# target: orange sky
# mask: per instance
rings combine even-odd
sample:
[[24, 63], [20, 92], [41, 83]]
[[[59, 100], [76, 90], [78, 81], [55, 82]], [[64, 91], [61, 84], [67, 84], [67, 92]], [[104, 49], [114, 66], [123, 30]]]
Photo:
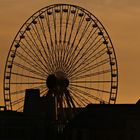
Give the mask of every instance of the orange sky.
[[[67, 3], [73, 4], [78, 5], [88, 10], [94, 14], [103, 24], [106, 28], [113, 42], [116, 51], [119, 68], [119, 89], [117, 103], [135, 103], [139, 98], [140, 93], [139, 92], [140, 86], [139, 82], [140, 78], [140, 68], [139, 64], [140, 58], [140, 27], [139, 29], [140, 23], [140, 1], [138, 0], [80, 0], [76, 1], [74, 0], [67, 0]], [[5, 63], [8, 52], [13, 39], [19, 29], [24, 22], [35, 12], [45, 6], [55, 3], [66, 3], [64, 0], [26, 0], [22, 1], [16, 0], [0, 0], [0, 57], [1, 61], [0, 62], [0, 90], [3, 95], [3, 76]], [[3, 99], [0, 95], [0, 105], [4, 104], [3, 103]]]

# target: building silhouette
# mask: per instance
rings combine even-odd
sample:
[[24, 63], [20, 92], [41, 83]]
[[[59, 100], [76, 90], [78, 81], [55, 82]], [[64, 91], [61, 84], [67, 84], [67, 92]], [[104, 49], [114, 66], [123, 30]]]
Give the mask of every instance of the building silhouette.
[[140, 106], [139, 101], [135, 104], [90, 104], [86, 107], [79, 110], [75, 117], [65, 124], [62, 131], [58, 131], [58, 122], [54, 121], [52, 114], [53, 114], [52, 108], [48, 109], [44, 106], [43, 99], [39, 97], [39, 89], [30, 89], [26, 90], [26, 94], [24, 108], [24, 112], [9, 111], [2, 107], [0, 113], [0, 136], [2, 140], [7, 140], [11, 139], [16, 140], [39, 140], [37, 139], [46, 140], [60, 139], [65, 140], [139, 140], [140, 120]]
[[138, 104], [118, 104], [114, 105], [106, 104], [97, 105], [93, 104], [90, 104], [79, 113], [71, 122], [66, 128], [64, 132], [65, 139], [72, 140], [79, 140], [77, 139], [86, 140], [137, 140], [139, 139], [140, 121], [140, 105]]

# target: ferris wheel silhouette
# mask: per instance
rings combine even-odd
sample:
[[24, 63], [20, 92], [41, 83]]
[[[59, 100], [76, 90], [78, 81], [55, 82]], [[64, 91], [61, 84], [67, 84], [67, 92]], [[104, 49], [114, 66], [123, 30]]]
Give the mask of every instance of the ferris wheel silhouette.
[[113, 104], [116, 102], [118, 86], [118, 70], [117, 61], [114, 48], [110, 38], [105, 28], [99, 20], [91, 13], [85, 9], [78, 6], [66, 4], [54, 4], [41, 9], [31, 16], [23, 25], [18, 32], [14, 39], [10, 49], [8, 55], [5, 67], [4, 78], [4, 97], [5, 105], [7, 110], [15, 110], [21, 112], [23, 111], [25, 95], [25, 89], [40, 89], [40, 97], [44, 97], [49, 95], [55, 98], [55, 107], [58, 111], [67, 108], [74, 110], [77, 108], [81, 108], [91, 103], [96, 103]]

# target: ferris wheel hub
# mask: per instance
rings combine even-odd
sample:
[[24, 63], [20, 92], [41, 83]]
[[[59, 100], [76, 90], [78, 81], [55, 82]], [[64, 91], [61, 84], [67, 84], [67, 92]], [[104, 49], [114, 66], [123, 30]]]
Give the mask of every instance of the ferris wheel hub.
[[66, 89], [69, 85], [69, 81], [66, 77], [65, 73], [61, 72], [62, 71], [57, 71], [55, 74], [51, 74], [47, 77], [46, 84], [49, 89]]

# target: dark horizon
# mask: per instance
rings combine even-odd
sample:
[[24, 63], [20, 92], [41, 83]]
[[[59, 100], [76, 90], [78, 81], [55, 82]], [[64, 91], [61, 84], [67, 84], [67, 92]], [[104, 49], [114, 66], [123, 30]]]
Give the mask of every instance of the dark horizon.
[[[139, 45], [140, 47], [139, 34], [139, 29], [138, 29], [140, 22], [139, 16], [140, 14], [139, 5], [140, 7], [140, 2], [137, 0], [131, 1], [127, 0], [121, 1], [122, 0], [117, 1], [113, 0], [106, 0], [102, 2], [101, 0], [89, 0], [85, 2], [81, 1], [81, 2], [70, 1], [70, 0], [66, 3], [71, 3], [82, 7], [89, 10], [91, 12], [101, 21], [107, 30], [113, 42], [115, 50], [117, 57], [119, 72], [119, 89], [118, 94], [117, 103], [136, 103], [139, 98], [139, 76], [140, 66], [138, 66], [140, 57], [140, 52]], [[55, 3], [50, 1], [47, 2], [44, 0], [41, 2], [37, 0], [35, 4], [34, 0], [28, 1], [27, 0], [20, 2], [17, 0], [12, 1], [8, 0], [9, 1], [2, 1], [0, 7], [1, 10], [0, 15], [1, 22], [0, 29], [0, 40], [1, 44], [0, 51], [1, 61], [0, 65], [1, 69], [0, 76], [0, 94], [1, 92], [0, 99], [0, 105], [4, 104], [3, 103], [3, 78], [4, 68], [9, 49], [15, 36], [19, 29], [26, 20], [35, 12], [43, 7], [50, 5], [50, 4]], [[61, 1], [63, 2], [65, 3], [65, 1]], [[54, 2], [57, 3], [57, 1]], [[26, 11], [25, 9], [26, 6]]]

